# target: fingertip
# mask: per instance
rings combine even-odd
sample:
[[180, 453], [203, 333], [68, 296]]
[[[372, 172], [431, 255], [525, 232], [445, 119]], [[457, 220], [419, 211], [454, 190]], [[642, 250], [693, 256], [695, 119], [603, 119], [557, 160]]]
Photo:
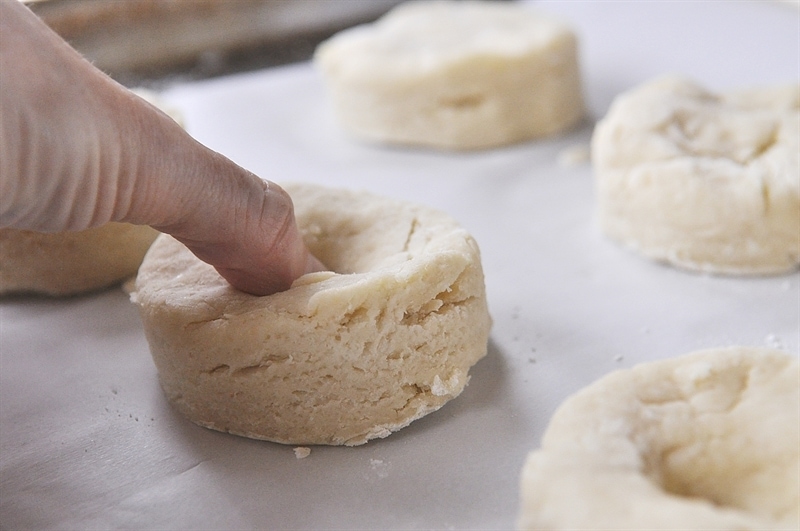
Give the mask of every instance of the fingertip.
[[301, 273], [288, 275], [284, 278], [273, 273], [265, 275], [263, 271], [248, 271], [218, 267], [214, 267], [218, 272], [232, 287], [255, 296], [267, 296], [290, 289], [296, 279], [304, 275], [329, 270], [322, 262], [309, 252], [306, 251], [305, 269]]
[[272, 276], [257, 275], [237, 270], [233, 270], [220, 268], [216, 268], [219, 274], [234, 288], [240, 291], [256, 296], [268, 296], [291, 288], [291, 282]]

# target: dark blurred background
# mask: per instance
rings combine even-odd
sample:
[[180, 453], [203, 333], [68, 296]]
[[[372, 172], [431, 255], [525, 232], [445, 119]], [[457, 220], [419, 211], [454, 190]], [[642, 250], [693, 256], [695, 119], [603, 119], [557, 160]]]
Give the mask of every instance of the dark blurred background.
[[376, 19], [402, 0], [24, 0], [45, 22], [99, 68], [127, 86], [153, 86], [178, 79], [199, 79], [290, 63], [310, 59], [318, 43], [344, 28]]

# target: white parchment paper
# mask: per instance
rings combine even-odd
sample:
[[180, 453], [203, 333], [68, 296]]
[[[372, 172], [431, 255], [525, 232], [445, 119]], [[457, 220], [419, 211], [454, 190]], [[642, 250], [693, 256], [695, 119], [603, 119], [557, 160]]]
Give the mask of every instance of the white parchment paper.
[[[435, 206], [449, 213], [474, 234], [482, 250], [490, 308], [495, 322], [487, 357], [473, 369], [471, 383], [459, 399], [388, 438], [355, 448], [313, 447], [309, 456], [299, 460], [291, 447], [241, 438], [198, 428], [177, 415], [164, 400], [135, 309], [121, 289], [61, 300], [19, 297], [0, 301], [0, 529], [511, 529], [516, 518], [519, 472], [527, 452], [536, 447], [554, 409], [568, 395], [610, 371], [703, 348], [737, 344], [776, 347], [800, 355], [800, 279], [797, 274], [766, 278], [726, 278], [686, 273], [641, 259], [604, 239], [594, 227], [591, 167], [579, 157], [564, 165], [565, 154], [587, 148], [593, 123], [563, 137], [478, 153], [451, 154], [363, 145], [342, 134], [332, 116], [320, 77], [308, 63], [283, 68], [170, 87], [162, 96], [183, 111], [189, 131], [198, 139], [260, 175], [279, 182], [306, 181], [365, 190]], [[572, 23], [580, 36], [584, 85], [594, 119], [603, 115], [616, 94], [653, 76], [669, 72], [687, 74], [714, 90], [800, 80], [800, 10], [775, 2], [572, 2], [533, 2]]]

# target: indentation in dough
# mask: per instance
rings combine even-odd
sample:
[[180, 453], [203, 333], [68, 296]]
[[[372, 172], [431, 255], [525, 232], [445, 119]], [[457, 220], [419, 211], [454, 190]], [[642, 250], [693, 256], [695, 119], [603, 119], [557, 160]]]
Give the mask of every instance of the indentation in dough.
[[460, 95], [455, 95], [439, 99], [439, 104], [443, 107], [455, 109], [459, 110], [464, 109], [480, 107], [486, 100], [485, 94], [462, 94]]
[[715, 100], [710, 108], [700, 109], [693, 106], [677, 108], [657, 131], [672, 141], [683, 152], [680, 156], [708, 157], [721, 158], [733, 161], [743, 166], [752, 163], [778, 143], [778, 127], [776, 123], [765, 120], [757, 120], [747, 114], [737, 115], [740, 110]]
[[[479, 252], [474, 240], [447, 215], [423, 207], [349, 191], [332, 191], [311, 185], [289, 186], [285, 189], [295, 199], [298, 224], [313, 254], [338, 271], [308, 275], [289, 291], [260, 299], [229, 288], [213, 269], [200, 263], [178, 241], [164, 236], [137, 283], [137, 301], [153, 337], [166, 339], [150, 344], [165, 390], [182, 413], [200, 425], [287, 444], [359, 445], [374, 437], [383, 437], [441, 406], [464, 389], [469, 368], [485, 354], [491, 320], [488, 315]], [[450, 313], [417, 326], [400, 323], [405, 311], [421, 311], [419, 317], [445, 311]], [[469, 302], [463, 309], [456, 304], [469, 296]], [[178, 275], [175, 263], [188, 268]], [[456, 387], [448, 378], [457, 373]], [[183, 392], [184, 400], [172, 399]], [[432, 381], [438, 373], [442, 382]]]
[[749, 386], [750, 376], [750, 371], [716, 371], [710, 364], [698, 363], [680, 368], [676, 371], [676, 377], [682, 382], [681, 389], [696, 415], [708, 413], [723, 414], [730, 412], [738, 405]]
[[800, 214], [800, 196], [797, 190], [797, 145], [798, 125], [796, 108], [783, 103], [781, 94], [797, 93], [797, 86], [762, 88], [749, 93], [727, 92], [715, 98], [689, 80], [663, 77], [621, 95], [595, 129], [592, 142], [600, 227], [610, 238], [650, 258], [691, 270], [732, 275], [764, 275], [785, 273], [797, 268], [798, 241], [795, 232]]
[[206, 370], [207, 374], [211, 374], [224, 373], [228, 372], [230, 368], [229, 366], [225, 364], [221, 364], [207, 371]]
[[[714, 449], [730, 427], [722, 421], [730, 416], [742, 402], [750, 387], [752, 369], [744, 371], [717, 371], [709, 363], [696, 363], [676, 369], [675, 377], [679, 392], [669, 396], [640, 398], [641, 404], [651, 412], [646, 416], [654, 418], [666, 418], [683, 413], [691, 424], [691, 437], [681, 437], [664, 446], [653, 445], [645, 440], [636, 442], [637, 446], [650, 448], [642, 455], [645, 465], [645, 473], [667, 493], [685, 498], [710, 502], [716, 506], [747, 510], [753, 510], [729, 497], [731, 468], [709, 467], [707, 462], [721, 458]], [[709, 469], [720, 475], [698, 482], [693, 471]], [[734, 476], [741, 478], [760, 472], [755, 468], [746, 466]]]
[[[698, 352], [679, 359], [654, 362], [608, 376], [563, 403], [544, 435], [544, 448], [531, 454], [524, 470], [522, 529], [573, 529], [580, 528], [627, 529], [797, 529], [799, 487], [797, 478], [798, 460], [798, 362], [785, 353], [768, 349], [728, 348]], [[572, 496], [575, 492], [583, 493], [590, 511], [575, 518]], [[655, 489], [630, 489], [641, 476], [651, 482]], [[568, 526], [557, 526], [556, 518], [569, 522]], [[649, 505], [653, 510], [636, 512]]]

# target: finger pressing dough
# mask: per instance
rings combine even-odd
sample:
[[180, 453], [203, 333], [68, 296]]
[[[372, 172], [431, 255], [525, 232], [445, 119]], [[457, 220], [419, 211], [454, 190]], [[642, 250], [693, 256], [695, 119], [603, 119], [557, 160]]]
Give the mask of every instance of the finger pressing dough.
[[576, 124], [584, 114], [575, 35], [569, 27], [559, 21], [512, 2], [464, 1], [441, 0], [403, 3], [375, 23], [344, 30], [319, 46], [314, 60], [321, 70], [329, 87], [337, 116], [344, 127], [356, 136], [371, 141], [454, 149], [489, 148], [559, 133]]
[[800, 85], [791, 85], [720, 94], [714, 94], [689, 81], [675, 76], [653, 80], [618, 97], [605, 118], [596, 127], [592, 142], [600, 228], [611, 238], [651, 258], [692, 270], [726, 274], [776, 274], [796, 269], [800, 260]]
[[285, 186], [293, 198], [298, 223], [308, 248], [333, 271], [306, 275], [297, 280], [289, 290], [261, 298], [237, 291], [224, 281], [212, 267], [200, 261], [170, 236], [161, 236], [148, 253], [140, 269], [132, 298], [139, 308], [162, 386], [170, 402], [192, 422], [221, 431], [293, 445], [357, 445], [377, 437], [384, 437], [435, 410], [461, 393], [468, 381], [468, 371], [486, 352], [490, 324], [478, 247], [471, 236], [446, 215], [430, 209], [367, 194], [308, 185]]
[[752, 348], [726, 348], [696, 352], [682, 357], [644, 364], [608, 375], [566, 400], [556, 411], [544, 435], [541, 448], [529, 454], [521, 476], [521, 514], [517, 527], [524, 530], [610, 529], [619, 530], [797, 530], [800, 525], [800, 364], [796, 358], [777, 350]]
[[14, 293], [37, 293], [55, 296], [64, 296], [96, 290], [116, 284], [134, 275], [150, 245], [160, 233], [147, 226], [138, 226], [121, 223], [110, 223], [99, 227], [77, 232], [53, 233], [42, 233], [10, 229], [0, 229], [0, 295]]

